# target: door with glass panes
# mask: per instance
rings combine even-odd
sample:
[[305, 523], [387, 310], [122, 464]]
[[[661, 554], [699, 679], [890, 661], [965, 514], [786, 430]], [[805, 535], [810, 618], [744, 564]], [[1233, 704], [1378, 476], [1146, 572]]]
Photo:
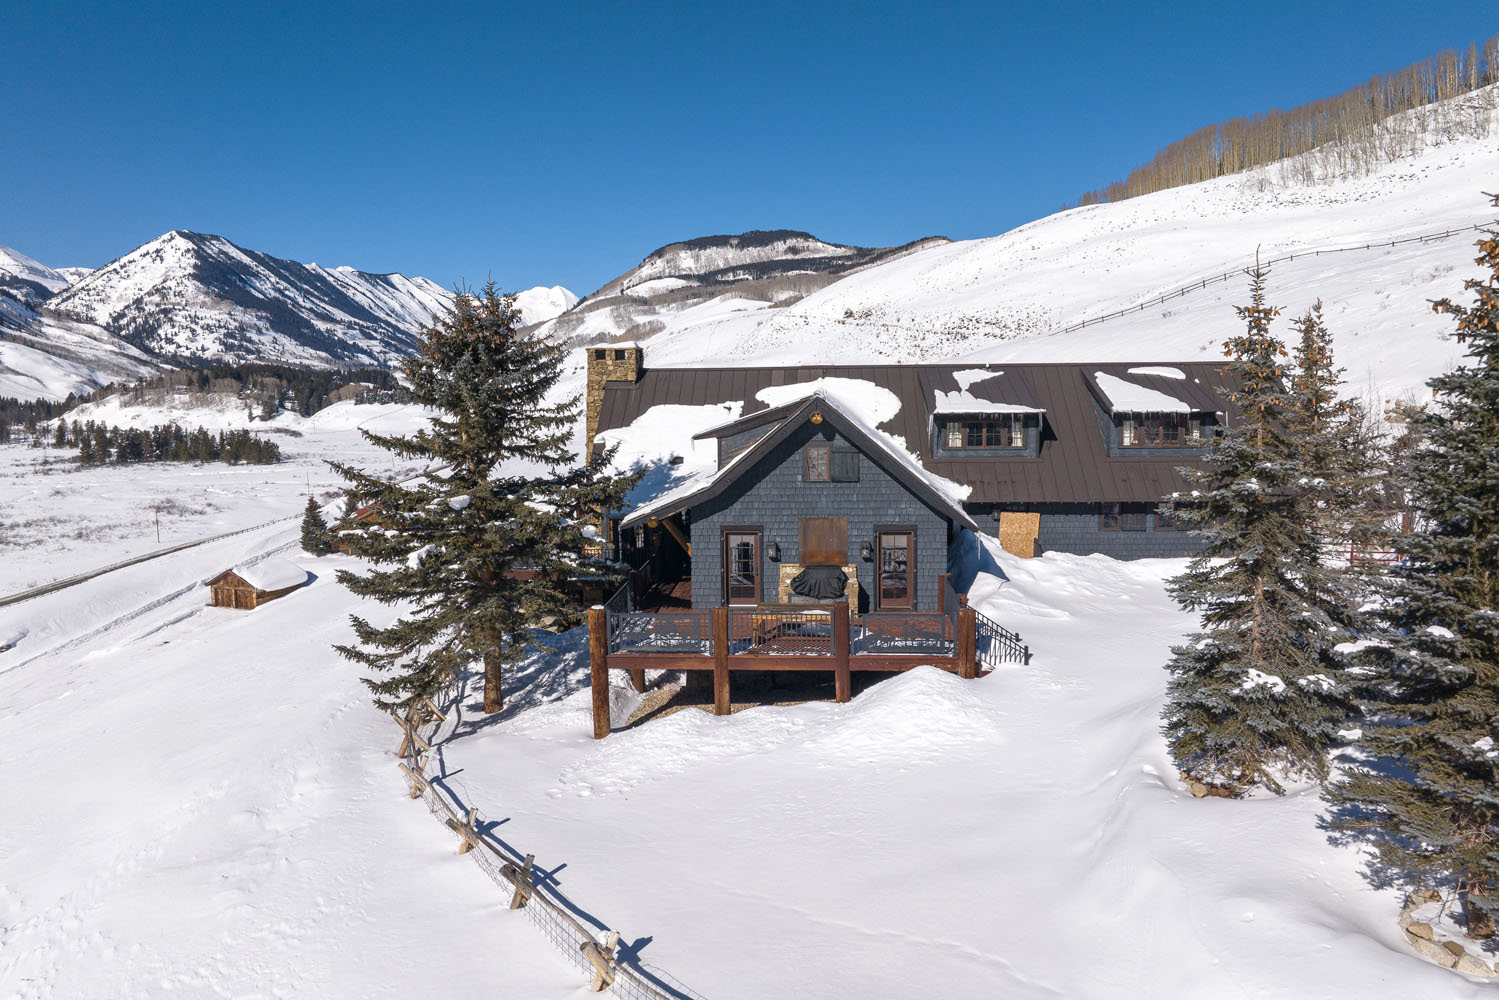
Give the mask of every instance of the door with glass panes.
[[724, 533], [724, 566], [726, 603], [730, 605], [752, 605], [760, 603], [760, 536], [758, 532], [732, 531]]
[[909, 609], [914, 607], [914, 533], [909, 531], [880, 531], [878, 535], [878, 608], [883, 609]]

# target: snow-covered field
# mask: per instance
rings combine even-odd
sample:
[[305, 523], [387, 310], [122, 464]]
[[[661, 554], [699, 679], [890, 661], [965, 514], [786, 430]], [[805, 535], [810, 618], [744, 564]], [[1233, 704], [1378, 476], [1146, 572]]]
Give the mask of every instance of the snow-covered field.
[[[511, 680], [507, 710], [490, 721], [470, 702], [445, 725], [438, 761], [449, 785], [555, 876], [557, 885], [639, 954], [710, 1000], [803, 994], [811, 996], [1479, 996], [1481, 990], [1411, 955], [1395, 925], [1396, 896], [1370, 890], [1359, 877], [1357, 853], [1325, 843], [1315, 793], [1243, 802], [1192, 799], [1177, 783], [1156, 730], [1167, 647], [1191, 626], [1159, 585], [1180, 564], [1053, 556], [1022, 563], [987, 545], [972, 593], [978, 608], [1026, 636], [1035, 659], [969, 683], [927, 668], [876, 683], [849, 703], [752, 708], [723, 719], [691, 709], [592, 741], [583, 636], [570, 633]], [[0, 994], [22, 997], [401, 996], [484, 987], [503, 997], [577, 996], [580, 977], [454, 848], [454, 838], [406, 794], [394, 761], [396, 727], [369, 705], [355, 667], [333, 654], [352, 610], [381, 619], [389, 612], [355, 601], [333, 578], [354, 559], [300, 555], [295, 521], [168, 556], [0, 611], [0, 735]], [[250, 613], [208, 608], [200, 581], [222, 568], [266, 555], [292, 559], [316, 575], [308, 587]], [[104, 560], [85, 550], [49, 559], [62, 572]], [[157, 470], [168, 488], [193, 481], [185, 467]]]
[[212, 431], [247, 427], [276, 441], [288, 461], [274, 465], [148, 465], [83, 467], [75, 463], [76, 449], [0, 446], [0, 494], [6, 498], [0, 513], [0, 597], [171, 545], [300, 515], [309, 488], [321, 498], [342, 485], [325, 461], [355, 457], [385, 476], [407, 471], [407, 466], [362, 442], [359, 427], [389, 433], [410, 431], [423, 419], [419, 407], [339, 403], [306, 419], [284, 412], [273, 421], [250, 421], [237, 399], [202, 408], [127, 407], [113, 399], [77, 408], [68, 417], [123, 427], [145, 427], [175, 421], [187, 428], [202, 426]]

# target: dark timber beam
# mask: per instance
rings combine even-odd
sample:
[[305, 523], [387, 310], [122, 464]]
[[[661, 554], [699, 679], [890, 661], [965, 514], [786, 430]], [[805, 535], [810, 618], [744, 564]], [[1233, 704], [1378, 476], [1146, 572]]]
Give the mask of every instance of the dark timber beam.
[[850, 614], [849, 603], [845, 598], [834, 603], [832, 612], [833, 654], [835, 677], [835, 700], [840, 703], [847, 702], [851, 699], [850, 646]]
[[590, 679], [592, 699], [593, 733], [595, 739], [602, 739], [610, 733], [608, 663], [608, 639], [607, 610], [601, 606], [593, 606], [588, 613], [590, 664]]
[[729, 715], [731, 705], [730, 690], [729, 645], [729, 610], [725, 605], [712, 608], [712, 616], [714, 687], [714, 715]]

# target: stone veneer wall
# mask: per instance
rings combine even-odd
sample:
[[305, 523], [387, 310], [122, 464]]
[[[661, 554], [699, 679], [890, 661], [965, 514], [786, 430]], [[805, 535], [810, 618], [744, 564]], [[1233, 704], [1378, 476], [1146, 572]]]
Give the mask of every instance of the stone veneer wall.
[[[643, 368], [643, 348], [633, 344], [628, 346], [594, 345], [587, 347], [587, 375], [585, 395], [585, 459], [592, 459], [593, 439], [597, 433], [606, 384], [611, 381], [638, 382]], [[617, 353], [623, 353], [624, 358], [616, 358]], [[597, 356], [601, 350], [604, 354], [603, 359]]]

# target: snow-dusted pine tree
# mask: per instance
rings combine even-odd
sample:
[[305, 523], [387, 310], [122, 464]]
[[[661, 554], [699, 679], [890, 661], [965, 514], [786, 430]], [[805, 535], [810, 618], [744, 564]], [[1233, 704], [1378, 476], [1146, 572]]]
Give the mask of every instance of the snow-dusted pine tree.
[[315, 498], [309, 495], [301, 527], [301, 546], [304, 552], [318, 556], [326, 555], [332, 548], [332, 539], [330, 531]]
[[1403, 559], [1389, 573], [1389, 591], [1361, 661], [1374, 670], [1360, 748], [1367, 757], [1329, 790], [1335, 829], [1367, 838], [1377, 850], [1373, 875], [1380, 880], [1445, 883], [1464, 907], [1470, 936], [1492, 937], [1499, 914], [1499, 230], [1488, 230], [1478, 244], [1487, 277], [1465, 282], [1475, 301], [1469, 306], [1440, 299], [1433, 308], [1456, 318], [1458, 342], [1466, 345], [1467, 362], [1427, 383], [1435, 391], [1431, 407], [1415, 417], [1427, 442], [1410, 457], [1408, 490], [1418, 514], [1414, 532], [1390, 540]]
[[1205, 468], [1188, 474], [1195, 489], [1177, 500], [1181, 518], [1205, 536], [1205, 549], [1169, 587], [1182, 607], [1201, 613], [1201, 628], [1186, 644], [1173, 648], [1163, 726], [1174, 760], [1184, 776], [1240, 794], [1257, 784], [1280, 794], [1283, 780], [1326, 777], [1328, 752], [1351, 713], [1344, 685], [1328, 664], [1328, 650], [1347, 637], [1326, 611], [1326, 601], [1343, 586], [1338, 574], [1323, 565], [1317, 533], [1305, 512], [1305, 484], [1310, 478], [1285, 430], [1292, 400], [1287, 388], [1286, 348], [1269, 330], [1278, 310], [1265, 303], [1265, 269], [1251, 271], [1251, 303], [1237, 309], [1246, 331], [1226, 341], [1227, 370], [1237, 384], [1231, 395], [1243, 414], [1208, 450]]
[[1346, 556], [1352, 543], [1364, 543], [1383, 527], [1389, 511], [1382, 486], [1388, 471], [1379, 432], [1360, 399], [1341, 395], [1344, 370], [1335, 365], [1332, 336], [1325, 325], [1320, 299], [1306, 313], [1291, 322], [1297, 338], [1292, 350], [1294, 365], [1289, 381], [1285, 428], [1309, 481], [1299, 484], [1308, 513], [1327, 553], [1339, 548]]
[[502, 296], [491, 282], [478, 295], [458, 294], [450, 311], [422, 334], [418, 355], [404, 365], [414, 401], [437, 410], [428, 428], [409, 436], [364, 435], [368, 440], [399, 455], [429, 461], [430, 472], [404, 482], [387, 482], [344, 464], [333, 466], [349, 482], [356, 505], [377, 505], [366, 527], [339, 536], [378, 567], [366, 575], [339, 570], [339, 579], [355, 593], [387, 604], [406, 603], [410, 609], [387, 628], [352, 617], [357, 643], [335, 648], [377, 672], [365, 681], [380, 707], [403, 705], [420, 696], [435, 696], [471, 662], [483, 660], [485, 712], [500, 710], [502, 668], [520, 661], [535, 640], [534, 628], [547, 619], [565, 625], [578, 616], [564, 592], [565, 580], [581, 572], [598, 573], [603, 566], [582, 556], [584, 525], [601, 511], [618, 510], [632, 478], [607, 475], [603, 461], [578, 466], [571, 444], [578, 402], [548, 400], [563, 371], [564, 347], [543, 338], [519, 332], [520, 314], [511, 295]]

